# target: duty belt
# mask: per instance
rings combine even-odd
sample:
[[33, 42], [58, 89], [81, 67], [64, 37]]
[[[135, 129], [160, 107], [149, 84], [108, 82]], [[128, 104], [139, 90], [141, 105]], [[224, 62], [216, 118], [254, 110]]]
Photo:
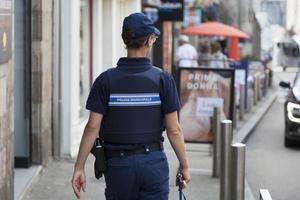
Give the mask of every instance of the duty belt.
[[107, 159], [116, 157], [120, 157], [129, 156], [137, 154], [147, 154], [153, 151], [158, 151], [158, 150], [162, 151], [163, 149], [163, 142], [155, 142], [157, 143], [146, 144], [131, 150], [105, 150], [105, 154]]

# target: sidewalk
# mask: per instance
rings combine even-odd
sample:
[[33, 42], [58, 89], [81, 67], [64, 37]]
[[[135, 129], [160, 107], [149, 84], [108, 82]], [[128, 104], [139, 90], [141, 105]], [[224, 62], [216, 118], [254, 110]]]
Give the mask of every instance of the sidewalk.
[[[190, 144], [186, 144], [187, 154], [190, 164], [192, 180], [185, 192], [185, 194], [188, 200], [215, 200], [219, 199], [219, 185], [220, 179], [212, 177], [212, 154], [210, 144]], [[71, 186], [71, 180], [74, 164], [74, 160], [62, 160], [58, 161], [53, 161], [41, 174], [39, 179], [36, 184], [30, 186], [30, 188], [25, 195], [23, 199], [38, 200], [56, 200], [75, 199]], [[277, 95], [276, 89], [270, 89], [268, 93], [258, 105], [252, 109], [252, 112], [245, 115], [245, 120], [241, 121], [238, 121], [236, 130], [234, 132], [234, 141], [239, 142], [244, 141], [249, 135], [264, 114], [274, 101]], [[94, 178], [93, 171], [93, 157], [89, 156], [86, 167], [87, 183], [87, 191], [83, 193], [81, 199], [88, 200], [104, 200], [104, 192], [105, 184], [103, 180], [98, 181]], [[175, 175], [178, 164], [175, 154], [171, 148], [170, 144], [166, 140], [165, 146], [170, 168], [170, 194], [169, 199], [174, 200], [178, 199], [178, 192], [175, 186]], [[248, 187], [246, 189], [246, 200], [254, 200]]]

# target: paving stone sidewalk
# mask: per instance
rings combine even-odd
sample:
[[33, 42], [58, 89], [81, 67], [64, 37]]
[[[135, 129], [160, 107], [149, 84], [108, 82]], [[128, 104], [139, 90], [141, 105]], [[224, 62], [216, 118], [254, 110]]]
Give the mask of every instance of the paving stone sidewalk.
[[[220, 180], [212, 177], [212, 147], [208, 144], [187, 144], [186, 147], [191, 170], [191, 176], [192, 180], [185, 192], [187, 200], [215, 200], [219, 199], [219, 184]], [[23, 200], [27, 199], [34, 200], [67, 200], [76, 199], [71, 188], [71, 178], [75, 159], [71, 159], [69, 160], [65, 160], [53, 161], [47, 168], [43, 169], [39, 176], [40, 176], [34, 185], [31, 185], [27, 193], [24, 195]], [[105, 185], [104, 180], [95, 180], [93, 173], [93, 157], [89, 156], [86, 167], [87, 183], [87, 188], [81, 199], [86, 200], [104, 200], [104, 191]], [[245, 120], [238, 122], [235, 133], [239, 133], [245, 126], [249, 126], [248, 120], [252, 121], [252, 128], [247, 129], [250, 133], [255, 125], [253, 122], [254, 118], [258, 118], [257, 113], [261, 112], [263, 114], [273, 102], [276, 97], [275, 91], [270, 91], [266, 97], [255, 107], [253, 109], [251, 113], [246, 114]], [[174, 200], [179, 199], [177, 189], [174, 184], [175, 182], [175, 175], [178, 164], [176, 157], [167, 140], [165, 146], [170, 168], [170, 194], [169, 199]], [[247, 195], [246, 200], [250, 199]], [[257, 123], [260, 119], [256, 119]]]

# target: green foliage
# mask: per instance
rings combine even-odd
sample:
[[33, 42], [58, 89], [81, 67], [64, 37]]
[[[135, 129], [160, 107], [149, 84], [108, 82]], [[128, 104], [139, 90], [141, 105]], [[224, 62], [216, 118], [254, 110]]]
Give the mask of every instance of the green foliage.
[[249, 54], [243, 56], [242, 55], [241, 60], [250, 61], [255, 61], [259, 60], [256, 56]]

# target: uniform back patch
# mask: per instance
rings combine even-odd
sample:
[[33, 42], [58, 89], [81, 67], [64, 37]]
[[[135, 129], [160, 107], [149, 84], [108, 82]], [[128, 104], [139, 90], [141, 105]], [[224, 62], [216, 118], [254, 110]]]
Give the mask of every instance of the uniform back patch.
[[109, 100], [109, 106], [150, 106], [161, 105], [161, 101], [159, 93], [129, 93], [131, 94], [125, 93], [121, 93], [123, 94], [111, 94]]

